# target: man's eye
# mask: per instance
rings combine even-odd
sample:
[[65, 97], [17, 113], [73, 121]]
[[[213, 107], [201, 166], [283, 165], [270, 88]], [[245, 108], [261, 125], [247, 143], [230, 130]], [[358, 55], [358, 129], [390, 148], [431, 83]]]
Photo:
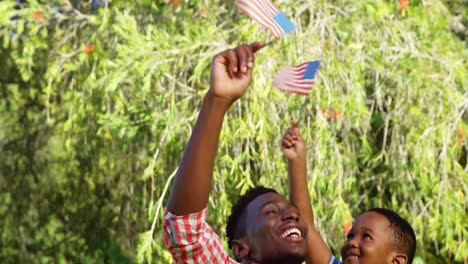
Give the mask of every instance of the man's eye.
[[279, 211], [276, 207], [272, 206], [267, 207], [269, 208], [265, 208], [265, 215], [274, 215], [279, 213]]

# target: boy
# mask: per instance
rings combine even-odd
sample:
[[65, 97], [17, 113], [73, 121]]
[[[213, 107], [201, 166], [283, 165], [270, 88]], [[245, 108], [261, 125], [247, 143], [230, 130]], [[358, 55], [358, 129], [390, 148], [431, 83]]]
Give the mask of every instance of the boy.
[[[409, 223], [394, 212], [390, 210], [381, 208], [373, 208], [360, 215], [354, 222], [352, 228], [347, 235], [347, 239], [341, 249], [341, 255], [344, 264], [411, 264], [414, 257], [416, 245], [416, 240], [414, 232]], [[308, 264], [340, 264], [340, 261], [333, 257], [329, 249], [324, 242], [314, 225], [313, 213], [307, 188], [306, 173], [306, 151], [304, 142], [295, 122], [292, 122], [292, 128], [288, 129], [283, 138], [282, 145], [283, 151], [289, 163], [290, 195], [292, 203], [296, 205], [301, 213], [301, 217], [307, 224], [309, 232], [307, 237], [308, 253], [306, 259]]]
[[[257, 42], [250, 45], [242, 45], [234, 49], [227, 50], [214, 57], [211, 68], [210, 88], [205, 97], [197, 120], [179, 166], [171, 192], [164, 218], [164, 242], [171, 253], [175, 263], [236, 263], [225, 251], [219, 238], [206, 222], [207, 204], [211, 185], [214, 161], [221, 127], [226, 112], [233, 103], [244, 94], [250, 83], [255, 54], [263, 45]], [[272, 189], [257, 187], [248, 192], [233, 209], [233, 213], [228, 222], [229, 244], [237, 261], [241, 263], [279, 263], [298, 264], [304, 261], [306, 254], [307, 225], [300, 219], [298, 209], [282, 196]]]

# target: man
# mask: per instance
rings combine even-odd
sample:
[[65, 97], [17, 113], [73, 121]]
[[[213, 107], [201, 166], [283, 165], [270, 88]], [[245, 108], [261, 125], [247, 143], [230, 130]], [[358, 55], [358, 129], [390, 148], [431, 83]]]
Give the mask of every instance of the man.
[[[206, 222], [207, 206], [211, 185], [215, 156], [224, 116], [231, 105], [244, 94], [249, 86], [256, 52], [264, 45], [257, 42], [250, 45], [242, 45], [234, 49], [227, 50], [214, 57], [211, 68], [210, 88], [205, 97], [197, 120], [179, 166], [166, 210], [164, 228], [165, 232], [164, 241], [172, 255], [175, 263], [237, 263], [231, 259], [223, 248], [221, 241]], [[233, 214], [228, 221], [229, 245], [238, 263], [283, 263], [293, 264], [304, 262], [307, 250], [306, 240], [307, 234], [307, 226], [299, 217], [299, 210], [282, 196], [272, 189], [258, 187], [249, 191], [233, 209]]]

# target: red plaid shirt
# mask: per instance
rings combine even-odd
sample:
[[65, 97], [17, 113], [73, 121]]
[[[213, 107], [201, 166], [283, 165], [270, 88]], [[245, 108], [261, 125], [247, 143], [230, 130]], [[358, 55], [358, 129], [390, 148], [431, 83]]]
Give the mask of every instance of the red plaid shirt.
[[172, 214], [166, 210], [164, 214], [164, 243], [172, 255], [175, 264], [183, 263], [199, 264], [233, 264], [237, 262], [230, 258], [224, 249], [221, 240], [206, 222], [207, 209], [205, 208], [200, 212], [186, 215], [178, 216]]

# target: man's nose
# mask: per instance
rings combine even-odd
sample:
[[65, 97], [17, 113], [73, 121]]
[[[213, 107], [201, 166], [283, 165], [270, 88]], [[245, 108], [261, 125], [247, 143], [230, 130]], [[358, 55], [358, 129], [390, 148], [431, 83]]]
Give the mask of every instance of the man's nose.
[[286, 208], [282, 213], [282, 219], [283, 221], [290, 220], [298, 221], [299, 220], [299, 216], [298, 211], [294, 208]]

